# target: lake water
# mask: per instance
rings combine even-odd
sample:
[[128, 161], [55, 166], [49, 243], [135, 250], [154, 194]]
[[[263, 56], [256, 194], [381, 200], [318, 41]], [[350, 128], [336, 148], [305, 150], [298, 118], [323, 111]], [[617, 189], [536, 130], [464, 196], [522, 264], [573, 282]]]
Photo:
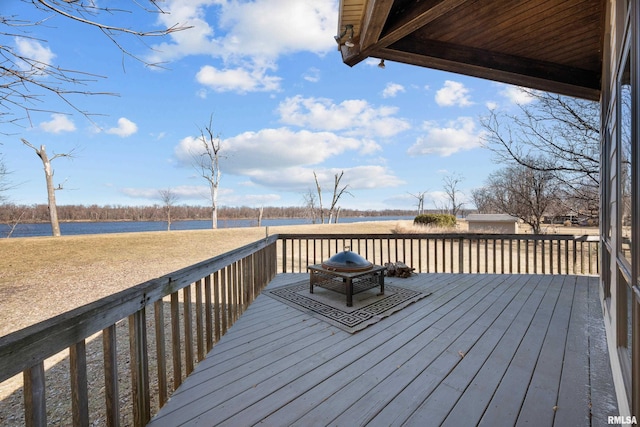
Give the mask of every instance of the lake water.
[[[157, 231], [165, 231], [167, 227], [167, 222], [157, 221], [125, 222], [68, 222], [60, 223], [61, 235], [68, 235], [97, 234], [114, 233]], [[11, 236], [12, 238], [23, 237], [48, 236], [52, 235], [50, 223], [39, 223], [37, 224], [18, 224]], [[172, 222], [171, 230], [180, 230], [211, 229], [211, 220], [194, 220], [192, 221], [180, 221]], [[347, 223], [367, 221], [376, 221], [413, 219], [413, 216], [381, 216], [379, 217], [348, 217], [340, 218], [339, 223]], [[289, 218], [287, 219], [262, 219], [262, 226], [274, 226], [311, 224], [311, 220], [300, 218]], [[218, 220], [218, 228], [232, 228], [257, 226], [257, 220], [247, 219], [243, 220]], [[7, 224], [0, 224], [0, 237], [6, 237], [11, 229]]]

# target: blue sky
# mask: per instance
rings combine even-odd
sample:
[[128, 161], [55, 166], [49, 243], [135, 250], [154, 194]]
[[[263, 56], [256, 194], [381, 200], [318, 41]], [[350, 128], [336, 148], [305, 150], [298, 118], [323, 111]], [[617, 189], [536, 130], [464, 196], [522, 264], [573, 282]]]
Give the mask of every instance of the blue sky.
[[[91, 121], [53, 96], [46, 96], [39, 107], [50, 111], [36, 112], [18, 126], [2, 123], [1, 150], [15, 188], [6, 194], [9, 202], [21, 204], [47, 203], [42, 164], [33, 151], [19, 141], [23, 137], [36, 146], [45, 145], [50, 156], [74, 150], [74, 158], [54, 159], [55, 181], [65, 188], [56, 192], [58, 204], [139, 205], [159, 204], [158, 190], [169, 188], [180, 196], [179, 204], [207, 205], [208, 183], [194, 170], [192, 156], [198, 145], [197, 138], [213, 114], [213, 128], [221, 137], [222, 154], [219, 204], [223, 206], [302, 206], [303, 194], [314, 187], [314, 170], [326, 191], [322, 198], [329, 199], [334, 175], [344, 170], [343, 182], [354, 196], [344, 195], [340, 206], [359, 209], [415, 208], [416, 200], [410, 193], [426, 192], [425, 208], [443, 206], [443, 177], [450, 173], [462, 176], [461, 191], [467, 196], [497, 168], [490, 151], [482, 147], [482, 129], [478, 118], [492, 108], [507, 112], [516, 108], [515, 102], [525, 102], [517, 88], [494, 82], [386, 61], [385, 69], [377, 68], [378, 60], [370, 59], [351, 68], [343, 64], [336, 45], [338, 0], [255, 0], [250, 2], [220, 0], [164, 1], [165, 15], [144, 13], [131, 2], [120, 2], [132, 11], [123, 22], [121, 13], [112, 24], [152, 30], [178, 23], [194, 27], [162, 38], [117, 37], [128, 51], [149, 62], [164, 63], [164, 69], [150, 68], [119, 51], [115, 44], [97, 30], [54, 16], [45, 25], [29, 28], [31, 38], [16, 38], [1, 41], [50, 63], [100, 76], [87, 83], [86, 90], [118, 94], [72, 97], [75, 106], [93, 114]], [[34, 20], [49, 17], [24, 1], [5, 2], [6, 14]]]

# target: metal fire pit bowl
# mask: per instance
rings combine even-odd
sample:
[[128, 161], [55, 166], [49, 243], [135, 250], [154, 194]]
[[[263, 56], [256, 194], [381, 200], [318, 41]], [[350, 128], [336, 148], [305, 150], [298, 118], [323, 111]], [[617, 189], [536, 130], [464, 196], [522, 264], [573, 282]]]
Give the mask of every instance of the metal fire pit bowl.
[[359, 272], [371, 270], [373, 268], [373, 264], [358, 254], [349, 250], [351, 248], [347, 246], [344, 251], [336, 254], [321, 264], [324, 269], [340, 272]]

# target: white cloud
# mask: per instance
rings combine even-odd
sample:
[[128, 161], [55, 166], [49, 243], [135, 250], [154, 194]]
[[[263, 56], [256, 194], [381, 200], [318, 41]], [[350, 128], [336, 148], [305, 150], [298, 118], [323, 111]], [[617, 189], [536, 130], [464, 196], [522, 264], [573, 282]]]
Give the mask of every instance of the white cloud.
[[196, 75], [196, 79], [199, 83], [212, 89], [217, 92], [234, 91], [241, 93], [261, 91], [271, 91], [279, 89], [280, 78], [275, 76], [268, 76], [265, 69], [251, 71], [241, 68], [219, 70], [212, 66], [207, 65], [202, 67]]
[[[221, 156], [224, 156], [224, 172], [242, 175], [249, 175], [256, 170], [264, 170], [271, 171], [296, 166], [318, 164], [331, 157], [349, 150], [355, 151], [364, 150], [371, 153], [371, 147], [368, 141], [364, 142], [358, 139], [340, 136], [329, 132], [293, 131], [287, 128], [265, 129], [256, 132], [246, 132], [225, 140], [221, 141]], [[175, 154], [179, 161], [186, 165], [191, 164], [193, 157], [202, 151], [201, 141], [193, 137], [186, 137], [175, 147]]]
[[435, 123], [429, 122], [425, 123], [426, 134], [418, 138], [415, 144], [408, 149], [408, 154], [413, 156], [434, 154], [444, 157], [449, 156], [459, 151], [470, 150], [481, 146], [481, 137], [483, 132], [477, 130], [475, 122], [472, 118], [466, 117], [461, 117], [456, 120], [449, 123], [444, 127], [438, 127]]
[[45, 46], [40, 42], [36, 40], [19, 37], [15, 37], [16, 51], [18, 54], [26, 58], [30, 58], [33, 62], [28, 64], [23, 62], [18, 64], [22, 69], [26, 69], [28, 70], [34, 68], [39, 69], [52, 65], [52, 62], [56, 55], [49, 49], [51, 48]]
[[135, 123], [126, 118], [123, 117], [118, 119], [118, 126], [116, 127], [110, 128], [106, 130], [106, 133], [116, 135], [123, 138], [130, 136], [136, 133], [138, 129]]
[[40, 123], [39, 127], [46, 132], [52, 133], [71, 132], [76, 130], [76, 126], [66, 115], [60, 114], [51, 114], [52, 120], [47, 122]]
[[464, 107], [473, 105], [469, 97], [469, 90], [461, 83], [453, 81], [447, 80], [444, 85], [444, 87], [438, 90], [435, 97], [436, 103], [440, 106], [455, 106]]
[[[275, 70], [277, 60], [280, 56], [303, 51], [323, 55], [336, 47], [332, 37], [336, 32], [338, 11], [336, 1], [294, 0], [258, 0], [247, 2], [204, 0], [195, 0], [188, 2], [181, 0], [172, 0], [162, 7], [171, 13], [159, 15], [159, 22], [164, 26], [173, 26], [176, 22], [193, 28], [171, 33], [171, 41], [153, 46], [153, 54], [146, 59], [153, 64], [174, 60], [191, 55], [208, 55], [223, 62], [223, 67], [205, 66], [199, 71], [198, 81], [217, 91], [237, 90], [241, 92], [279, 90], [280, 77], [267, 75], [267, 70]], [[211, 16], [218, 16], [218, 25], [215, 29], [206, 19]]]
[[[317, 170], [320, 177], [333, 180], [334, 169], [325, 169], [320, 165], [331, 158], [351, 152], [362, 162], [362, 156], [372, 155], [381, 149], [379, 145], [372, 140], [345, 137], [329, 132], [313, 132], [306, 130], [296, 131], [287, 128], [265, 129], [256, 132], [246, 132], [221, 141], [221, 161], [223, 174], [246, 176], [252, 183], [291, 191], [303, 191], [313, 184], [313, 171]], [[346, 178], [352, 188], [373, 188], [401, 185], [401, 181], [383, 165], [360, 165], [344, 169]], [[193, 156], [201, 151], [201, 141], [193, 137], [185, 137], [175, 148], [175, 155], [179, 162], [186, 166], [192, 164]]]
[[[181, 186], [171, 187], [170, 189], [180, 200], [197, 200], [207, 198], [209, 193], [209, 187], [202, 185], [204, 186]], [[162, 189], [156, 188], [136, 188], [128, 187], [119, 190], [124, 194], [130, 197], [135, 198], [154, 200], [160, 200], [161, 198], [159, 192]]]
[[536, 98], [532, 96], [526, 91], [521, 88], [517, 86], [504, 86], [502, 90], [499, 91], [500, 94], [512, 103], [523, 105], [529, 104], [535, 101]]
[[250, 175], [254, 182], [270, 187], [296, 191], [302, 191], [315, 186], [313, 173], [315, 172], [322, 188], [328, 192], [333, 189], [335, 175], [344, 172], [341, 185], [348, 185], [350, 190], [373, 189], [395, 187], [406, 184], [385, 167], [378, 165], [365, 165], [348, 168], [318, 168], [294, 167], [287, 168], [276, 174], [268, 171], [256, 171]]
[[382, 93], [382, 97], [384, 98], [388, 98], [395, 97], [398, 93], [403, 92], [405, 92], [405, 88], [401, 85], [396, 83], [387, 83], [386, 87], [385, 88]]
[[361, 142], [361, 147], [359, 151], [361, 154], [366, 155], [373, 155], [374, 153], [382, 151], [382, 147], [376, 142], [372, 140], [364, 139], [363, 139], [359, 142]]
[[304, 98], [299, 95], [287, 99], [280, 103], [278, 110], [281, 122], [288, 124], [306, 128], [331, 131], [342, 131], [351, 136], [364, 136], [389, 137], [411, 128], [406, 120], [394, 117], [397, 112], [397, 107], [382, 107], [376, 108], [372, 106], [365, 100], [347, 100], [335, 105], [331, 100], [323, 98]]
[[187, 56], [205, 54], [216, 56], [220, 54], [221, 49], [219, 40], [215, 38], [214, 30], [208, 23], [206, 19], [207, 7], [211, 5], [211, 0], [196, 0], [187, 2], [182, 0], [173, 0], [162, 6], [168, 13], [158, 15], [159, 24], [165, 27], [171, 27], [177, 24], [189, 28], [185, 30], [177, 31], [170, 34], [170, 42], [166, 42], [153, 46], [152, 53], [147, 59], [150, 63], [160, 63], [175, 60]]
[[313, 83], [316, 83], [320, 81], [320, 70], [317, 68], [313, 67], [309, 69], [308, 69], [303, 76], [304, 80], [306, 80]]
[[281, 55], [297, 52], [308, 51], [323, 54], [336, 47], [333, 38], [337, 25], [337, 2], [329, 1], [318, 2], [317, 0], [257, 0], [250, 2], [224, 2], [220, 10], [220, 26], [228, 32], [220, 41], [226, 56], [245, 56], [274, 59]]

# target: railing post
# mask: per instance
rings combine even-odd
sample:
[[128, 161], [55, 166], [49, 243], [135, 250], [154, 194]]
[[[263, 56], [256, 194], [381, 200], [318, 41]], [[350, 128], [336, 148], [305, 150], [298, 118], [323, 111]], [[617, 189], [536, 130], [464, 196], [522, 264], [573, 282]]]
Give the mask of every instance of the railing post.
[[459, 247], [458, 250], [458, 273], [462, 274], [463, 272], [464, 274], [464, 237], [460, 237], [458, 240]]
[[547, 273], [546, 264], [545, 250], [544, 249], [546, 245], [546, 240], [545, 241], [544, 239], [539, 242], [542, 243], [542, 255], [541, 253], [542, 259], [542, 274], [546, 274]]
[[25, 427], [46, 427], [47, 423], [45, 389], [44, 362], [40, 362], [23, 372], [24, 381], [24, 393], [25, 415]]
[[204, 326], [202, 308], [203, 310], [203, 300], [202, 296], [203, 280], [201, 279], [195, 282], [196, 303], [195, 305], [196, 317], [196, 345], [197, 353], [196, 360], [198, 361], [203, 360], [205, 355], [204, 334], [205, 327]]
[[130, 351], [131, 358], [130, 365], [132, 379], [131, 380], [133, 405], [134, 423], [135, 426], [145, 426], [150, 419], [150, 402], [149, 379], [146, 329], [145, 308], [143, 307], [129, 317]]
[[577, 274], [577, 242], [574, 236], [573, 243], [573, 274]]
[[430, 256], [430, 243], [431, 239], [427, 238], [425, 243], [426, 261], [425, 259], [426, 267], [426, 272], [429, 273], [431, 272], [431, 268], [430, 267], [431, 263]]
[[86, 367], [86, 345], [83, 339], [69, 348], [70, 354], [70, 364], [71, 390], [72, 414], [73, 426], [85, 426], [89, 425], [88, 401], [87, 374]]
[[500, 268], [501, 274], [503, 274], [505, 273], [505, 251], [504, 249], [505, 247], [503, 238], [501, 238], [500, 241], [500, 258], [501, 270]]
[[167, 389], [166, 358], [166, 346], [164, 320], [164, 301], [160, 299], [154, 303], [154, 310], [155, 330], [157, 366], [159, 407], [161, 407], [167, 402]]
[[112, 427], [120, 426], [120, 412], [118, 386], [117, 353], [117, 348], [116, 325], [111, 325], [103, 330], [103, 343], [104, 365], [105, 389], [106, 416], [107, 426]]
[[178, 291], [171, 293], [171, 329], [172, 351], [174, 389], [178, 388], [182, 382], [182, 369], [180, 345], [181, 341], [180, 336], [180, 326], [179, 322], [180, 318], [179, 311]]
[[215, 271], [213, 277], [213, 290], [214, 294], [213, 298], [214, 310], [214, 338], [215, 342], [219, 341], [221, 337], [222, 333], [221, 325], [222, 319], [221, 309], [220, 288], [220, 271]]
[[286, 239], [282, 239], [282, 271], [283, 273], [287, 273], [287, 269], [286, 267], [287, 261], [286, 263], [287, 257], [287, 248]]
[[191, 305], [191, 285], [184, 287], [183, 290], [183, 309], [184, 331], [185, 361], [185, 365], [186, 377], [194, 370], [193, 353], [193, 325]]

